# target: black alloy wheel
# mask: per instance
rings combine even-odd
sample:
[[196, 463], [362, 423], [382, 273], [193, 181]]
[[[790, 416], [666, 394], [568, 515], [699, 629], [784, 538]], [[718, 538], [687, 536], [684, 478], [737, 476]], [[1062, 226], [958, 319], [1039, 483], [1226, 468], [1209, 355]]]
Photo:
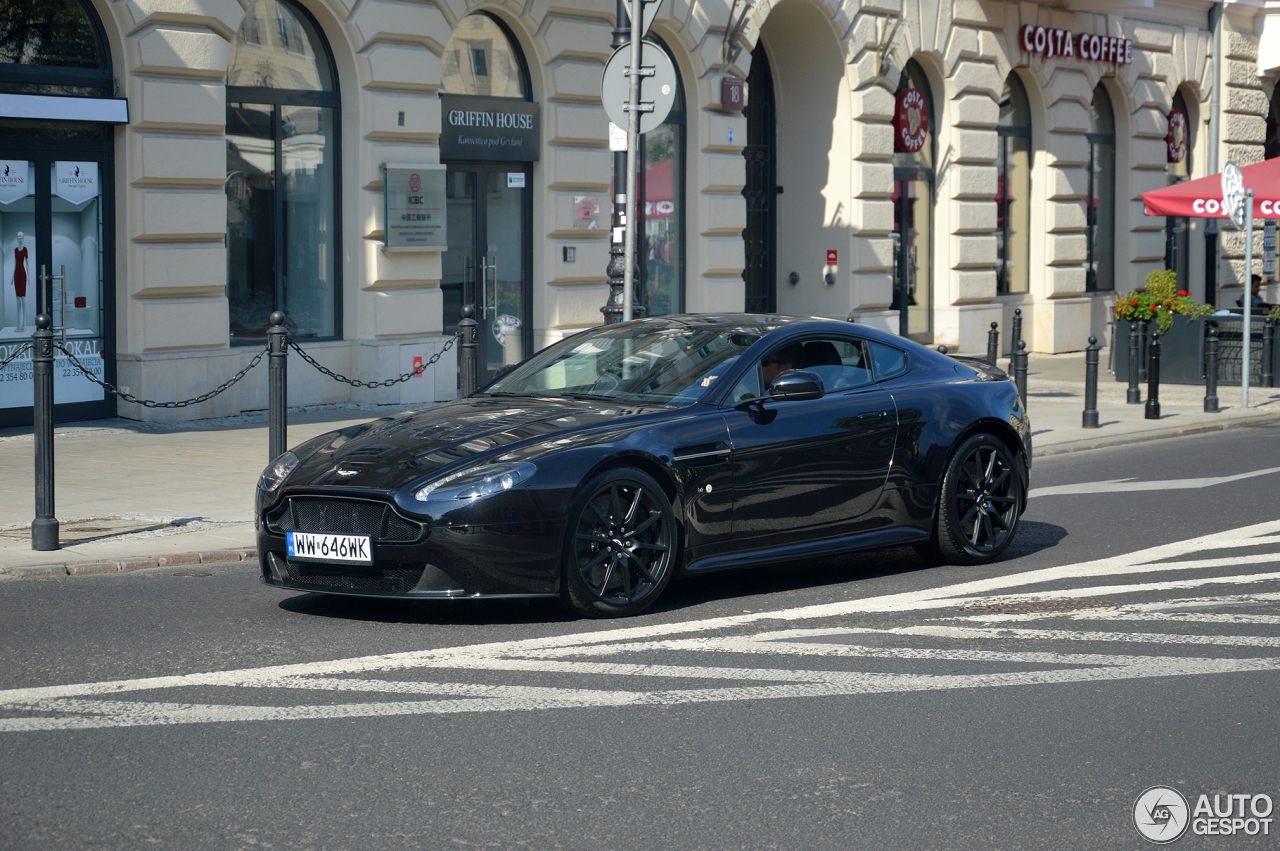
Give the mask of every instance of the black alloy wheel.
[[670, 580], [677, 560], [677, 528], [673, 508], [663, 489], [652, 477], [637, 469], [627, 468], [604, 471], [586, 484], [576, 498], [569, 519], [563, 562], [565, 599], [574, 612], [589, 617], [617, 617], [635, 614], [652, 605]]
[[1025, 497], [1022, 480], [1013, 456], [1005, 443], [993, 435], [979, 434], [967, 439], [952, 456], [943, 479], [935, 535], [927, 548], [928, 553], [952, 564], [982, 564], [995, 561], [1008, 549], [1016, 533]]

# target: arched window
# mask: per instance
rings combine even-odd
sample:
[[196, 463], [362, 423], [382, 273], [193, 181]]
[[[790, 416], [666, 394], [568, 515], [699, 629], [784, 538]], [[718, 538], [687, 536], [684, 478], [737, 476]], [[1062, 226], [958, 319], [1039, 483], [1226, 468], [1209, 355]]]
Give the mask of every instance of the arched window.
[[1115, 170], [1116, 140], [1114, 114], [1110, 98], [1100, 82], [1094, 91], [1091, 104], [1089, 130], [1086, 135], [1090, 147], [1089, 158], [1088, 192], [1086, 198], [1086, 239], [1086, 291], [1111, 291], [1115, 289], [1114, 272], [1116, 174]]
[[14, 94], [111, 96], [113, 85], [109, 56], [97, 22], [80, 0], [13, 0], [0, 4], [0, 92]]
[[[899, 312], [899, 334], [926, 342], [932, 339], [933, 321], [932, 255], [933, 241], [933, 218], [937, 133], [940, 117], [935, 110], [929, 82], [921, 65], [914, 59], [907, 62], [902, 72], [897, 93], [898, 104], [904, 109], [908, 133], [915, 142], [903, 145], [901, 131], [895, 133], [894, 174], [894, 228], [893, 305]], [[915, 89], [922, 97], [910, 94]]]
[[[641, 240], [638, 248], [646, 316], [682, 313], [684, 309], [684, 194], [686, 109], [677, 65], [677, 97], [670, 113], [662, 125], [641, 137], [640, 156], [643, 168], [638, 176], [639, 215]], [[650, 35], [656, 41], [670, 54], [664, 43]]]
[[[1168, 118], [1168, 134], [1166, 138], [1168, 178], [1170, 185], [1184, 181], [1190, 177], [1192, 165], [1193, 128], [1184, 96], [1180, 91], [1175, 94]], [[1186, 217], [1166, 217], [1166, 245], [1165, 262], [1166, 268], [1175, 272], [1180, 289], [1189, 289], [1189, 253], [1190, 219]]]
[[485, 13], [469, 14], [461, 20], [446, 45], [443, 56], [441, 91], [451, 94], [528, 99], [529, 87], [526, 70], [517, 46], [499, 22]]
[[316, 24], [306, 12], [286, 0], [258, 0], [246, 13], [232, 46], [226, 95], [228, 295], [232, 343], [263, 341], [272, 310], [284, 310], [294, 335], [316, 338], [340, 337], [340, 296], [338, 175], [339, 101], [331, 56]]
[[1031, 142], [1031, 109], [1025, 87], [1015, 72], [1011, 72], [1006, 81], [999, 105], [999, 123], [997, 129], [999, 140], [997, 191], [997, 294], [1024, 293], [1029, 291], [1030, 243], [1030, 201], [1033, 154]]

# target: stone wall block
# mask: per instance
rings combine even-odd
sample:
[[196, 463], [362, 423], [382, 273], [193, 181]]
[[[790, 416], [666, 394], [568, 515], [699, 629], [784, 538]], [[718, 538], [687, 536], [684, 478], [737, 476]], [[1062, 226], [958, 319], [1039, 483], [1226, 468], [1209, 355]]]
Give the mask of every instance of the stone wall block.
[[1223, 89], [1225, 97], [1225, 112], [1231, 112], [1265, 116], [1269, 109], [1270, 104], [1264, 91], [1259, 88], [1255, 89], [1250, 89], [1234, 86], [1225, 86]]
[[886, 234], [892, 232], [894, 225], [893, 203], [886, 200], [866, 201], [853, 205], [849, 213], [849, 224], [856, 233]]
[[431, 91], [436, 89], [441, 76], [442, 65], [440, 58], [434, 53], [422, 46], [400, 43], [376, 42], [363, 50], [361, 54], [369, 63], [371, 82], [383, 86], [408, 90]]
[[1051, 131], [1073, 131], [1081, 133], [1087, 132], [1089, 127], [1089, 114], [1088, 109], [1077, 102], [1064, 100], [1056, 103], [1047, 110], [1048, 126]]
[[1085, 205], [1079, 202], [1066, 203], [1062, 202], [1054, 202], [1046, 205], [1046, 230], [1050, 233], [1079, 232], [1084, 230], [1087, 225]]
[[944, 64], [949, 69], [955, 69], [963, 62], [978, 58], [980, 54], [980, 45], [977, 31], [961, 26], [954, 26], [951, 30], [947, 43], [944, 58]]
[[[140, 352], [172, 350], [192, 350], [226, 348], [228, 344], [229, 315], [225, 296], [206, 296], [201, 298], [159, 298], [131, 299], [128, 308], [130, 326], [143, 329]], [[151, 398], [163, 401], [186, 398], [199, 394], [183, 392], [193, 388], [184, 382], [183, 387], [153, 387], [149, 384], [142, 384]], [[199, 387], [199, 392], [213, 388], [219, 381], [204, 387]], [[220, 275], [225, 285], [225, 265]]]
[[1130, 101], [1138, 108], [1147, 106], [1167, 111], [1171, 107], [1172, 99], [1169, 88], [1162, 82], [1152, 79], [1144, 79], [1137, 82], [1132, 88], [1129, 95]]
[[606, 62], [612, 53], [610, 46], [612, 26], [603, 20], [563, 16], [554, 13], [546, 19], [539, 33], [550, 58], [554, 59], [564, 55], [582, 58], [595, 56], [602, 64]]
[[[362, 105], [369, 110], [369, 128], [382, 134], [404, 135], [411, 138], [432, 135], [438, 136], [442, 129], [442, 117], [438, 99], [433, 95], [413, 93], [367, 92], [362, 96]], [[404, 125], [400, 126], [400, 114], [404, 114]]]
[[1080, 264], [1084, 262], [1083, 253], [1075, 265], [1052, 267], [1046, 269], [1042, 279], [1045, 287], [1044, 295], [1050, 298], [1080, 295], [1085, 292], [1087, 277], [1086, 269]]
[[953, 201], [953, 221], [957, 223], [953, 232], [966, 234], [975, 233], [991, 233], [997, 228], [997, 204], [992, 200], [978, 201]]
[[971, 61], [964, 61], [958, 65], [949, 80], [953, 91], [958, 93], [965, 92], [985, 93], [994, 99], [999, 97], [1003, 90], [1003, 80], [994, 64]]
[[562, 59], [551, 62], [546, 68], [549, 73], [553, 95], [599, 104], [601, 79], [604, 69], [602, 64], [592, 59]]
[[222, 133], [226, 124], [225, 87], [219, 84], [169, 79], [145, 79], [141, 80], [141, 97], [133, 99], [133, 128], [138, 129], [173, 129]]
[[215, 239], [220, 245], [227, 226], [226, 217], [227, 199], [224, 191], [216, 189], [156, 189], [140, 190], [134, 189], [127, 205], [128, 213], [128, 236], [137, 241], [177, 241], [201, 238], [211, 241]]
[[1001, 28], [1004, 24], [1005, 5], [1000, 3], [982, 2], [978, 0], [955, 0], [951, 9], [951, 16], [954, 23], [958, 25], [968, 25], [982, 27]]
[[[131, 244], [127, 251], [130, 272], [126, 286], [130, 295], [136, 298], [219, 295], [225, 291], [227, 274], [226, 250], [220, 242], [175, 242], [151, 244]], [[150, 340], [150, 329], [144, 329], [144, 333]], [[225, 327], [221, 330], [225, 338]]]
[[850, 151], [853, 159], [889, 160], [893, 150], [893, 130], [890, 124], [875, 124], [855, 123], [850, 129]]
[[1264, 150], [1261, 141], [1252, 144], [1238, 143], [1226, 145], [1224, 162], [1231, 161], [1240, 166], [1250, 165], [1262, 161], [1264, 157]]
[[981, 235], [962, 235], [952, 234], [951, 269], [959, 269], [979, 267], [989, 269], [993, 269], [997, 259], [997, 247], [995, 234]]
[[[1163, 140], [1168, 132], [1168, 120], [1166, 111], [1148, 106], [1140, 108], [1131, 116], [1133, 136], [1146, 139], [1155, 138]], [[1152, 162], [1148, 160], [1139, 160], [1139, 162]]]
[[1083, 262], [1087, 255], [1087, 242], [1085, 233], [1054, 233], [1046, 235], [1046, 245], [1051, 264], [1058, 265]]
[[1259, 38], [1255, 35], [1236, 32], [1223, 31], [1224, 58], [1243, 60], [1250, 62], [1256, 62], [1258, 52]]
[[166, 25], [150, 25], [130, 36], [125, 43], [131, 71], [225, 79], [230, 55], [229, 41], [206, 28], [184, 28]]
[[1135, 50], [1148, 50], [1164, 52], [1172, 51], [1176, 30], [1171, 26], [1143, 21], [1128, 21], [1126, 36], [1133, 40]]
[[1076, 200], [1084, 197], [1088, 191], [1088, 174], [1087, 169], [1080, 167], [1056, 167], [1049, 170], [1050, 176], [1048, 198], [1052, 200]]
[[[1250, 141], [1260, 145], [1265, 136], [1266, 121], [1265, 114], [1246, 115], [1237, 113], [1226, 114], [1223, 124], [1225, 138], [1232, 141]], [[1239, 166], [1245, 164], [1238, 161]]]
[[994, 128], [999, 122], [999, 104], [986, 95], [969, 93], [956, 98], [951, 105], [955, 125], [977, 128]]
[[708, 184], [720, 186], [745, 186], [746, 172], [746, 160], [740, 155], [708, 155], [703, 160], [703, 166], [700, 170]]
[[952, 277], [955, 287], [955, 298], [952, 304], [960, 304], [987, 301], [996, 296], [997, 282], [995, 269], [984, 270], [960, 270], [953, 273]]
[[1048, 136], [1048, 147], [1051, 158], [1050, 163], [1057, 168], [1067, 168], [1088, 165], [1090, 151], [1090, 144], [1083, 134], [1075, 132], [1066, 133], [1058, 132], [1051, 132]]
[[892, 194], [894, 186], [894, 174], [892, 162], [884, 163], [855, 163], [851, 171], [851, 194], [853, 198], [863, 199], [878, 198], [887, 198]]
[[894, 261], [894, 240], [888, 238], [866, 237], [855, 237], [853, 241], [852, 268], [856, 272], [888, 271], [892, 269]]
[[226, 143], [222, 138], [171, 134], [153, 134], [131, 131], [132, 143], [127, 146], [130, 160], [130, 176], [134, 182], [177, 185], [202, 183], [220, 185], [225, 178], [226, 168]]
[[999, 138], [997, 133], [992, 130], [976, 130], [958, 129], [952, 132], [952, 138], [955, 151], [955, 162], [968, 164], [975, 163], [994, 163], [998, 157], [999, 149]]
[[886, 309], [892, 304], [892, 293], [893, 285], [890, 272], [868, 274], [856, 274], [851, 276], [851, 298], [855, 307], [859, 309]]
[[887, 122], [891, 120], [894, 112], [895, 99], [893, 94], [878, 86], [872, 86], [852, 92], [851, 97], [851, 103], [853, 119], [863, 121], [876, 121]]
[[225, 35], [233, 35], [239, 27], [244, 15], [244, 10], [236, 0], [129, 0], [123, 4], [127, 9], [135, 28], [146, 25], [155, 16], [181, 17], [193, 23], [200, 23]]
[[991, 165], [954, 165], [949, 168], [941, 191], [945, 193], [949, 192], [952, 198], [994, 198], [997, 188], [998, 177], [996, 168]]
[[545, 140], [556, 140], [561, 143], [574, 142], [607, 147], [609, 120], [602, 106], [557, 103], [544, 105], [543, 110]]
[[1060, 67], [1052, 72], [1048, 84], [1048, 94], [1052, 101], [1056, 103], [1064, 100], [1073, 100], [1087, 109], [1092, 100], [1094, 85], [1090, 82], [1090, 78], [1079, 68]]
[[439, 7], [431, 3], [388, 2], [383, 0], [358, 4], [355, 14], [349, 22], [358, 34], [355, 40], [358, 50], [389, 36], [402, 40], [406, 34], [434, 41], [441, 46], [446, 43], [452, 32], [452, 27]]

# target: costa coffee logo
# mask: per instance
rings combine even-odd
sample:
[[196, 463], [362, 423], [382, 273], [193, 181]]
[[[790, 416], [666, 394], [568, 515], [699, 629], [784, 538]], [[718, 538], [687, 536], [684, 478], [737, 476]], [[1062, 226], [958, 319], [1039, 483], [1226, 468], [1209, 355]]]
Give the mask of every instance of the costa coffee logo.
[[896, 105], [894, 117], [894, 126], [895, 150], [901, 152], [916, 153], [924, 147], [928, 132], [928, 113], [924, 94], [918, 89], [910, 88], [899, 92], [896, 97]]
[[[1219, 214], [1224, 217], [1229, 216], [1229, 210], [1220, 198], [1197, 198], [1192, 203], [1192, 208], [1195, 213]], [[1280, 217], [1280, 200], [1263, 200], [1258, 203], [1258, 211], [1262, 216], [1271, 218]]]
[[1167, 149], [1167, 162], [1172, 163], [1180, 163], [1185, 160], [1188, 150], [1188, 131], [1187, 118], [1183, 112], [1175, 110], [1168, 114], [1168, 129], [1166, 137]]
[[1028, 25], [1024, 25], [1020, 31], [1021, 45], [1024, 52], [1050, 57], [1078, 57], [1082, 59], [1119, 64], [1131, 64], [1133, 47], [1131, 40], [1112, 37], [1087, 34], [1075, 34], [1064, 30]]

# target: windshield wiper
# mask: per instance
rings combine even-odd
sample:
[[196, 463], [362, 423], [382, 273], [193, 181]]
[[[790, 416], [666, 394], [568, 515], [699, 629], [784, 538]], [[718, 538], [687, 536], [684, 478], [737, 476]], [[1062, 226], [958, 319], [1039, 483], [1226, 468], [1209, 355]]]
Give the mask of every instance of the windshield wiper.
[[620, 397], [609, 396], [597, 394], [585, 393], [559, 393], [561, 397], [579, 400], [592, 400], [614, 402], [618, 401]]
[[503, 391], [495, 391], [491, 392], [487, 392], [483, 395], [490, 396], [495, 396], [517, 398], [545, 398], [547, 397], [532, 393], [522, 393]]

